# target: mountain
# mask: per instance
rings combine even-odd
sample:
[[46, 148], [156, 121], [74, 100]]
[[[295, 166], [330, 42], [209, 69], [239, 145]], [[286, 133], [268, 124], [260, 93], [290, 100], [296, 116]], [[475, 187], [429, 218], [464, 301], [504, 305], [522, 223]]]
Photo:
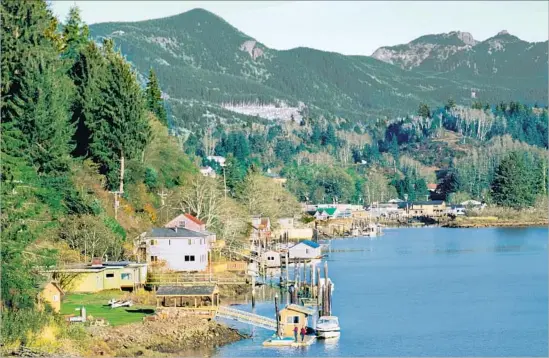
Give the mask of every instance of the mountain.
[[[103, 23], [91, 25], [90, 32], [96, 41], [101, 42], [103, 38], [111, 37], [140, 74], [145, 75], [152, 66], [156, 72], [175, 119], [175, 126], [190, 128], [207, 120], [219, 123], [246, 121], [258, 114], [266, 118], [261, 112], [254, 112], [253, 108], [259, 108], [258, 104], [277, 109], [281, 119], [289, 119], [291, 113], [306, 113], [310, 116], [340, 117], [355, 122], [367, 122], [371, 118], [406, 114], [415, 110], [421, 101], [436, 106], [451, 97], [459, 103], [470, 103], [470, 88], [476, 88], [480, 99], [492, 102], [513, 100], [546, 103], [547, 91], [547, 72], [531, 74], [529, 69], [517, 69], [508, 76], [507, 66], [500, 72], [487, 74], [483, 71], [476, 76], [469, 75], [461, 78], [461, 71], [439, 71], [432, 65], [422, 69], [414, 67], [410, 70], [369, 56], [350, 56], [302, 47], [283, 51], [271, 49], [235, 28], [218, 16], [202, 9], [195, 9], [184, 13], [166, 18], [127, 23]], [[447, 51], [446, 60], [462, 68], [466, 57], [460, 58], [466, 49], [482, 48], [469, 34], [456, 32], [451, 36], [429, 35], [416, 40], [417, 46], [428, 48], [424, 43], [446, 43], [447, 50], [436, 50], [437, 54]], [[509, 44], [511, 50], [498, 52], [498, 56], [504, 56], [503, 62], [516, 63], [529, 53], [515, 53], [515, 45]], [[430, 56], [420, 60], [420, 64], [429, 64]], [[534, 81], [523, 81], [531, 75], [540, 79]], [[546, 57], [539, 59], [540, 63], [548, 63]]]

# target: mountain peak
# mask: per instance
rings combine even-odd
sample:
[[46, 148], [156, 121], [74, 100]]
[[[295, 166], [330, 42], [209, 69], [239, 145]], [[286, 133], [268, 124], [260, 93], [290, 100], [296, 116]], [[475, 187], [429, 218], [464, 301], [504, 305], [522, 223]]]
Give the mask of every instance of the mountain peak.
[[509, 32], [507, 30], [503, 30], [499, 32], [498, 31], [497, 36], [505, 35], [509, 35]]

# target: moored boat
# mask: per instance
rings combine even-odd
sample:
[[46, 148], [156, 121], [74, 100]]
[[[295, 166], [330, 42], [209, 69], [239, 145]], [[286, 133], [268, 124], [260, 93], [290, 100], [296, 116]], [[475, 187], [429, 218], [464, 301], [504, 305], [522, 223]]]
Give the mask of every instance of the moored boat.
[[316, 325], [316, 333], [318, 337], [323, 338], [334, 338], [340, 336], [340, 328], [338, 318], [337, 316], [321, 316], [318, 321]]

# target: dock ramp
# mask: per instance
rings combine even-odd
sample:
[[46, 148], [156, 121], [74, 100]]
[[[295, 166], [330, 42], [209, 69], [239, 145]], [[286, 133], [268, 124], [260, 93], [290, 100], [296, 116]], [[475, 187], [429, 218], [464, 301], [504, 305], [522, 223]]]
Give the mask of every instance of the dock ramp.
[[216, 316], [237, 321], [270, 330], [276, 331], [277, 325], [275, 320], [271, 318], [266, 317], [252, 313], [240, 310], [226, 306], [219, 306]]

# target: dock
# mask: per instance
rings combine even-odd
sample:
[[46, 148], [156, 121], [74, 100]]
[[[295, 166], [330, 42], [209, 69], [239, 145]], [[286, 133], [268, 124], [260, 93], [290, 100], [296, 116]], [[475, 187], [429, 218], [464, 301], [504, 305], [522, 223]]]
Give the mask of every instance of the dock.
[[305, 335], [303, 341], [301, 341], [301, 337], [298, 337], [298, 341], [292, 340], [294, 339], [288, 340], [281, 340], [273, 342], [271, 339], [268, 340], [263, 343], [263, 346], [270, 347], [304, 347], [312, 345], [316, 340], [316, 336], [310, 335]]

